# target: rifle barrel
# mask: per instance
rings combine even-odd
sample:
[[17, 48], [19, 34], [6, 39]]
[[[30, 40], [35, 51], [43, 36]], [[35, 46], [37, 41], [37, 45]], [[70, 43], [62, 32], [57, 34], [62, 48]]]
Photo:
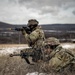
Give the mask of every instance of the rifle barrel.
[[21, 56], [21, 54], [10, 54], [9, 56], [11, 57], [16, 56]]

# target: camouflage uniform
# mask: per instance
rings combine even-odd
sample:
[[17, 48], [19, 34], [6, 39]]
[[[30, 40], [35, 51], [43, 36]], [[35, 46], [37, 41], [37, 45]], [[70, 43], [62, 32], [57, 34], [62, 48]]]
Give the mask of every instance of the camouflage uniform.
[[[48, 46], [46, 47], [45, 47], [45, 51], [47, 49], [48, 51], [48, 48], [52, 48], [54, 50], [50, 51], [50, 53], [49, 54], [45, 54], [45, 57], [46, 61], [42, 66], [43, 71], [44, 69], [49, 71], [53, 71], [57, 72], [60, 71], [69, 65], [74, 61], [74, 56], [71, 51], [65, 49], [61, 47], [58, 39], [54, 38], [48, 38], [45, 42], [45, 46]], [[49, 46], [54, 46], [54, 48], [52, 47]], [[51, 45], [51, 43], [52, 43], [52, 44]], [[56, 46], [56, 47], [55, 48], [55, 46]]]

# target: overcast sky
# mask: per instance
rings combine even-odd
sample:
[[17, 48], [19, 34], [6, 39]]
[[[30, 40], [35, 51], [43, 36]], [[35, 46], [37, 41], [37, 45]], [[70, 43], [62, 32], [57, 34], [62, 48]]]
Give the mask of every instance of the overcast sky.
[[75, 0], [0, 0], [0, 21], [9, 23], [14, 24], [27, 24], [27, 21], [30, 19], [37, 19], [40, 23], [41, 24], [45, 24], [60, 23], [75, 23]]

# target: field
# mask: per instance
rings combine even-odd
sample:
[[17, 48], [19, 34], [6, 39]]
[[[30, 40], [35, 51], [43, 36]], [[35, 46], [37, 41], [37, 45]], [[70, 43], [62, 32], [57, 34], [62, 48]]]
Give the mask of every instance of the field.
[[[40, 69], [38, 64], [32, 65], [28, 65], [24, 59], [21, 59], [21, 57], [11, 57], [13, 58], [9, 57], [10, 52], [11, 53], [17, 52], [17, 53], [21, 50], [28, 47], [27, 45], [21, 44], [19, 45], [15, 44], [9, 45], [11, 44], [1, 44], [0, 47], [0, 75], [58, 75], [56, 74], [51, 73], [49, 74], [42, 73], [44, 72], [40, 70], [42, 69]], [[73, 50], [71, 49], [75, 50], [75, 44], [63, 44], [61, 45], [65, 48], [69, 48], [67, 49]], [[66, 75], [75, 75], [74, 73], [69, 73]]]

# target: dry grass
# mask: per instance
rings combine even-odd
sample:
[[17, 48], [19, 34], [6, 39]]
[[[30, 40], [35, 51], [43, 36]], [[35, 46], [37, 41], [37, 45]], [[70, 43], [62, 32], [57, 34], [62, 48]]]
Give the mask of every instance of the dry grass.
[[14, 57], [10, 58], [9, 56], [0, 56], [0, 75], [25, 75], [29, 72], [33, 72], [38, 71], [40, 73], [41, 72], [45, 72], [49, 74], [45, 74], [48, 75], [75, 75], [73, 71], [72, 73], [66, 70], [65, 69], [65, 73], [58, 74], [52, 73], [48, 73], [50, 72], [48, 71], [43, 71], [45, 70], [42, 71], [39, 66], [41, 66], [39, 64], [33, 65], [29, 65], [24, 61], [26, 60], [19, 58], [21, 57]]
[[28, 47], [28, 45], [26, 44], [0, 44], [0, 48], [4, 48], [11, 47]]
[[28, 65], [25, 60], [20, 58], [21, 57], [12, 57], [12, 58], [8, 56], [0, 56], [0, 75], [26, 75], [29, 71], [30, 73], [33, 72], [39, 71], [39, 68], [38, 64], [34, 65]]
[[26, 75], [26, 74], [29, 70], [29, 65], [25, 63], [26, 62], [19, 57], [15, 57], [11, 58], [7, 56], [1, 56], [0, 59], [0, 75]]

